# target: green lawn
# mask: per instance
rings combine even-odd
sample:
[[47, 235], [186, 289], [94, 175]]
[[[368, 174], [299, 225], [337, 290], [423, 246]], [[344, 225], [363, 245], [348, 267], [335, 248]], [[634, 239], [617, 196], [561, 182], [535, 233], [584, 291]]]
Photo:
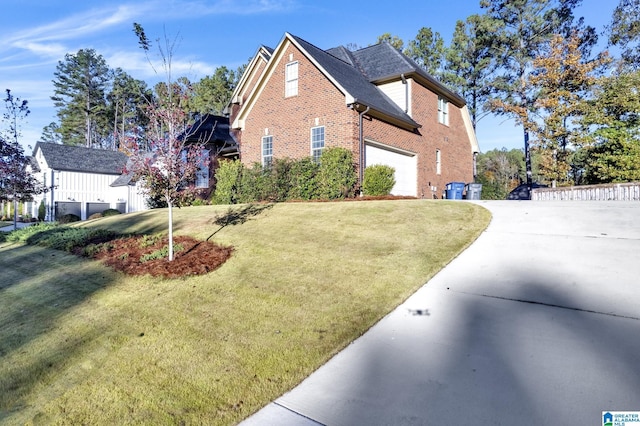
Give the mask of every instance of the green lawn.
[[[112, 271], [99, 263], [41, 247], [0, 242], [0, 424], [236, 424], [300, 382], [414, 292], [476, 238], [487, 226], [491, 215], [484, 209], [471, 203], [425, 200], [277, 204], [255, 212], [253, 216], [222, 227], [213, 223], [230, 210], [228, 206], [200, 206], [173, 210], [176, 232], [235, 247], [233, 257], [219, 269], [207, 275], [175, 280], [128, 276]], [[105, 227], [123, 233], [134, 232], [155, 233], [166, 229], [166, 209], [87, 221], [78, 226]]]

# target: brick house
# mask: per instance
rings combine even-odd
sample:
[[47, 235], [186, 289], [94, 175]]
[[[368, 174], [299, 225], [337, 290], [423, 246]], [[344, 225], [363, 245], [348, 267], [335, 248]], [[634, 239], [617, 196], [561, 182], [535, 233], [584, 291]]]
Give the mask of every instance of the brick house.
[[480, 150], [464, 100], [431, 77], [413, 61], [387, 43], [382, 43], [352, 52], [343, 47], [324, 50], [286, 32], [275, 50], [262, 46], [248, 65], [235, 90], [226, 111], [229, 115], [230, 131], [239, 143], [241, 161], [246, 164], [258, 163], [267, 164], [274, 158], [301, 158], [307, 156], [318, 158], [325, 147], [345, 147], [353, 152], [361, 182], [363, 169], [372, 164], [387, 164], [395, 168], [396, 185], [391, 192], [396, 195], [407, 195], [422, 198], [440, 198], [447, 182], [472, 182], [474, 178], [475, 156]]

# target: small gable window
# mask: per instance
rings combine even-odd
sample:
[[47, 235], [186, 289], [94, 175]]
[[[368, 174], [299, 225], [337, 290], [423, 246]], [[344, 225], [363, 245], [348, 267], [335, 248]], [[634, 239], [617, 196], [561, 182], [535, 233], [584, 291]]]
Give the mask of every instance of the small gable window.
[[273, 158], [273, 136], [263, 136], [262, 139], [262, 164], [265, 168], [271, 166]]
[[311, 129], [311, 154], [314, 162], [319, 163], [322, 152], [325, 146], [325, 130], [324, 125], [320, 127], [316, 127]]
[[298, 92], [298, 62], [292, 62], [287, 64], [286, 63], [285, 82], [285, 97], [297, 96]]
[[441, 97], [438, 97], [438, 122], [445, 125], [449, 125], [448, 102], [447, 100]]

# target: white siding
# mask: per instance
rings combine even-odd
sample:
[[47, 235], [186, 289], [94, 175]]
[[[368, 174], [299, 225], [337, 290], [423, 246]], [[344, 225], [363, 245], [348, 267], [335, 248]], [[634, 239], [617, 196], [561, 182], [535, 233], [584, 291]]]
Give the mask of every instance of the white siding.
[[411, 116], [411, 80], [407, 79], [405, 84], [401, 81], [396, 81], [384, 84], [378, 86], [378, 88], [404, 111], [407, 110], [408, 115]]
[[53, 171], [53, 190], [51, 190], [52, 169], [43, 169], [40, 173], [35, 174], [38, 180], [46, 182], [48, 192], [40, 195], [34, 199], [31, 214], [37, 217], [38, 209], [41, 200], [44, 200], [47, 210], [47, 220], [54, 220], [50, 217], [51, 206], [58, 202], [64, 203], [71, 202], [81, 203], [81, 219], [85, 220], [89, 215], [87, 209], [87, 203], [103, 203], [110, 208], [116, 208], [119, 204], [126, 203], [126, 212], [132, 212], [146, 209], [143, 196], [138, 193], [136, 187], [127, 186], [115, 187], [110, 186], [118, 176], [114, 175], [98, 174], [64, 171]]

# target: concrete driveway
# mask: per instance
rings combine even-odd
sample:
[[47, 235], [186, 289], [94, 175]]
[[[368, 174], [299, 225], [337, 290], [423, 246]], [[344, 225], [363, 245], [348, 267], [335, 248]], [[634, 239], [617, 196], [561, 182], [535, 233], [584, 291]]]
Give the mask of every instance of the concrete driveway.
[[493, 213], [491, 224], [475, 243], [398, 308], [295, 388], [245, 421], [243, 425], [550, 425], [602, 425], [602, 411], [640, 411], [640, 202], [581, 202], [477, 201]]

